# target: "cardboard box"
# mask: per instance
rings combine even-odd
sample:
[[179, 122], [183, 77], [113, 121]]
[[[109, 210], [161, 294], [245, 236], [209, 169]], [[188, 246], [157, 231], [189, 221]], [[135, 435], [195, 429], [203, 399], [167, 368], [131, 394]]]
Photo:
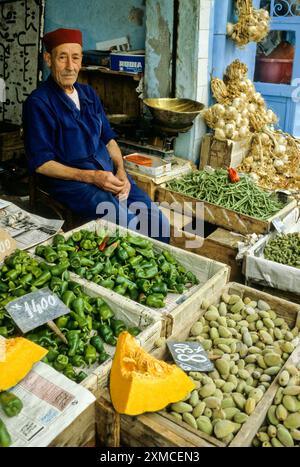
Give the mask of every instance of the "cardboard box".
[[132, 51], [128, 52], [112, 52], [110, 58], [111, 56], [111, 69], [115, 71], [119, 71], [131, 73], [143, 73], [145, 66], [145, 55], [144, 51]]
[[235, 168], [240, 165], [249, 150], [250, 142], [248, 138], [242, 141], [237, 142], [229, 140], [221, 141], [214, 138], [212, 134], [208, 134], [203, 137], [201, 148], [200, 163], [199, 169], [202, 170], [206, 166], [210, 166], [214, 168], [224, 168], [231, 167]]

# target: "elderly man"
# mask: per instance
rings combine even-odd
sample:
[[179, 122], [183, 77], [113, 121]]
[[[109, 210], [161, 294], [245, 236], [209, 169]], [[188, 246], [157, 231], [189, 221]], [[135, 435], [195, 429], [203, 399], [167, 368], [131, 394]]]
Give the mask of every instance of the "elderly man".
[[76, 82], [82, 61], [82, 33], [75, 29], [59, 29], [46, 34], [43, 39], [46, 50], [44, 59], [51, 72], [47, 80], [28, 97], [23, 107], [23, 121], [25, 140], [25, 146], [30, 171], [40, 174], [44, 186], [52, 196], [86, 219], [91, 219], [104, 215], [117, 223], [139, 231], [144, 234], [165, 242], [169, 242], [169, 224], [159, 209], [125, 172], [122, 155], [115, 139], [116, 135], [112, 130], [106, 117], [99, 98], [91, 87]]

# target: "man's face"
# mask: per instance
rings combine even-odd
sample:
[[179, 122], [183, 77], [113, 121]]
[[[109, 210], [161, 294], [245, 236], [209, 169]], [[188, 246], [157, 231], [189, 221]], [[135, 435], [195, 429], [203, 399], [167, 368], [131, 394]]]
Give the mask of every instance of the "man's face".
[[82, 57], [82, 48], [79, 44], [73, 43], [66, 43], [58, 46], [53, 49], [51, 53], [45, 52], [44, 57], [47, 64], [50, 67], [52, 76], [59, 86], [63, 88], [67, 92], [71, 90], [73, 85], [76, 81], [81, 67]]

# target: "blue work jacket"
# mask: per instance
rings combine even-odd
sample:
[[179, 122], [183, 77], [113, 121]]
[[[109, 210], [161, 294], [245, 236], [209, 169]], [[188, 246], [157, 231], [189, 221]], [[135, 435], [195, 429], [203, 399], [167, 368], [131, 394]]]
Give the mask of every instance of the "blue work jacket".
[[[23, 121], [25, 140], [25, 149], [29, 164], [29, 168], [32, 173], [40, 166], [48, 161], [53, 160], [74, 168], [113, 171], [113, 162], [106, 147], [107, 143], [116, 137], [109, 124], [99, 98], [90, 86], [77, 83], [74, 85], [78, 93], [81, 107], [79, 111], [75, 104], [57, 84], [50, 75], [48, 79], [39, 86], [26, 100], [23, 107]], [[65, 181], [58, 181], [64, 184]]]

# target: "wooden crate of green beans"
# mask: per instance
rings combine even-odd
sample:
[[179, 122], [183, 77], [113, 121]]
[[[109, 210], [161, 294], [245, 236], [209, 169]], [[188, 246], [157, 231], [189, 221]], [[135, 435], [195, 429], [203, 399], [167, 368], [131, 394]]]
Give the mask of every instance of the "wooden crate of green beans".
[[160, 203], [165, 202], [171, 204], [177, 202], [183, 207], [184, 202], [192, 203], [193, 214], [197, 217], [196, 202], [203, 202], [204, 210], [204, 221], [220, 226], [232, 231], [244, 234], [253, 233], [261, 234], [269, 232], [272, 227], [272, 221], [277, 218], [282, 219], [297, 205], [296, 201], [291, 199], [284, 203], [274, 193], [268, 192], [260, 188], [247, 176], [242, 176], [238, 183], [230, 183], [226, 169], [219, 169], [212, 172], [202, 171], [195, 171], [158, 187], [156, 193], [156, 201]]

